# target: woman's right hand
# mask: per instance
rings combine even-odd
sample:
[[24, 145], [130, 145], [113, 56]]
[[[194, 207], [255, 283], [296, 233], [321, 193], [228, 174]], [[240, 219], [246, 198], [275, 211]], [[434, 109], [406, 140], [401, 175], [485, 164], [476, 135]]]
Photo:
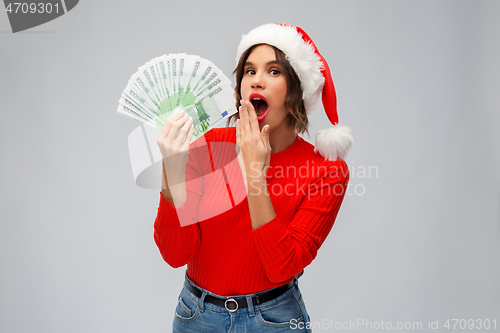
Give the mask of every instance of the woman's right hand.
[[193, 119], [187, 115], [183, 110], [173, 115], [167, 122], [157, 139], [157, 143], [161, 152], [168, 182], [173, 185], [179, 182], [175, 181], [177, 180], [183, 181], [186, 166], [189, 154], [189, 147], [194, 130], [193, 125]]

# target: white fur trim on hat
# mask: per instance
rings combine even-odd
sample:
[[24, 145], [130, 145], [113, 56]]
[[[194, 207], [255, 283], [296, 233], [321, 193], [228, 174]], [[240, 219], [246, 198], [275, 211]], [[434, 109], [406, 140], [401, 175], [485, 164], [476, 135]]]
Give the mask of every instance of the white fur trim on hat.
[[319, 152], [321, 156], [325, 157], [325, 159], [334, 161], [338, 159], [338, 158], [345, 159], [345, 158], [353, 143], [353, 139], [350, 128], [346, 126], [337, 125], [330, 128], [324, 130], [320, 130], [316, 132], [315, 137], [315, 146], [314, 151]]
[[283, 52], [298, 76], [301, 83], [304, 105], [308, 115], [315, 109], [324, 84], [324, 77], [321, 72], [323, 68], [323, 64], [320, 58], [315, 52], [314, 47], [304, 41], [300, 33], [293, 27], [274, 24], [266, 24], [251, 30], [248, 34], [243, 35], [237, 50], [236, 62], [238, 63], [242, 54], [250, 47], [257, 44], [268, 44], [274, 46]]

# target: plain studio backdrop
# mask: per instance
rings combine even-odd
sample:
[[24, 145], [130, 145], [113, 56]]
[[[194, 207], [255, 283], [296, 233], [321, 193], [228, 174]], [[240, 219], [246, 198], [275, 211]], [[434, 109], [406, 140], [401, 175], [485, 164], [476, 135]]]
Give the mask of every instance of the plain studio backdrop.
[[[351, 126], [356, 142], [346, 160], [351, 170], [351, 184], [331, 233], [299, 283], [317, 331], [356, 321], [359, 332], [376, 330], [377, 325], [420, 322], [424, 333], [431, 322], [438, 322], [440, 332], [447, 319], [495, 320], [500, 327], [499, 300], [500, 108], [500, 48], [498, 39], [500, 3], [496, 1], [177, 1], [81, 1], [73, 10], [53, 21], [13, 35], [5, 12], [0, 13], [0, 160], [0, 332], [72, 332], [169, 332], [186, 268], [172, 269], [163, 261], [153, 239], [153, 225], [159, 201], [159, 191], [139, 188], [134, 182], [127, 145], [128, 135], [140, 124], [117, 114], [118, 100], [130, 76], [146, 61], [163, 54], [184, 52], [212, 60], [229, 77], [234, 69], [236, 48], [242, 34], [263, 23], [280, 22], [301, 26], [312, 38], [329, 63], [337, 90], [340, 123]], [[309, 142], [314, 142], [313, 133], [329, 126], [321, 105], [311, 117]]]

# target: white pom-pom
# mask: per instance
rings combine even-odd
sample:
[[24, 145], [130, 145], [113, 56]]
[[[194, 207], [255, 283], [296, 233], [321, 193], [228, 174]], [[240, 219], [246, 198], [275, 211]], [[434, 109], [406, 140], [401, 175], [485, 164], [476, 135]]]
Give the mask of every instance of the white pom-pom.
[[345, 159], [354, 141], [349, 126], [344, 126], [337, 125], [327, 129], [318, 131], [315, 135], [315, 146], [314, 151], [317, 152], [326, 159], [333, 161], [337, 160], [338, 158]]

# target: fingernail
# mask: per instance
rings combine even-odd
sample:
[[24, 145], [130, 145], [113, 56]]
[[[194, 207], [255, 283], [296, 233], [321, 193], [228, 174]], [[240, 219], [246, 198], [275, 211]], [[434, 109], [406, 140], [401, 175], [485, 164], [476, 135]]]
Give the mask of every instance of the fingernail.
[[265, 127], [264, 130], [264, 132], [269, 132], [269, 127]]
[[185, 114], [186, 113], [182, 110], [181, 109], [180, 114], [181, 116]]

